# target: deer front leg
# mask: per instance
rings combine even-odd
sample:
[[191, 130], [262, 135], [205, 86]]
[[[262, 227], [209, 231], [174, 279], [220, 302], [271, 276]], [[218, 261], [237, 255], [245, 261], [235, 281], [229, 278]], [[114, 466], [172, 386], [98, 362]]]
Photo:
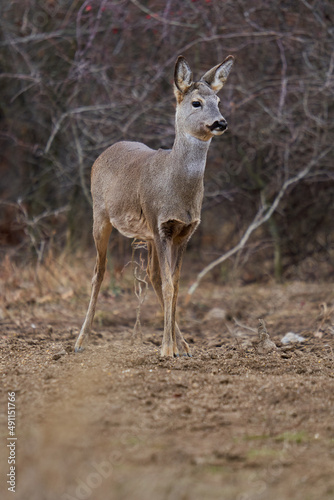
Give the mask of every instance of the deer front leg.
[[[174, 246], [172, 258], [173, 278], [174, 291], [173, 298], [173, 304], [174, 314], [176, 317], [176, 308], [179, 288], [179, 284], [183, 254], [186, 247], [186, 243], [187, 242]], [[190, 353], [189, 347], [187, 343], [184, 339], [182, 334], [176, 322], [175, 323], [175, 328], [176, 336], [178, 343], [182, 348], [186, 356], [192, 357]]]
[[[158, 299], [163, 311], [164, 311], [164, 303], [162, 289], [162, 282], [161, 278], [159, 262], [155, 246], [153, 242], [148, 242], [148, 258], [147, 273]], [[175, 332], [177, 345], [179, 349], [183, 352], [185, 356], [191, 357], [190, 350], [188, 343], [184, 339], [179, 327], [177, 321], [175, 321]], [[179, 277], [181, 265], [181, 261], [180, 261], [178, 270], [177, 281], [177, 289], [175, 289], [175, 283], [174, 286], [174, 293], [173, 298], [176, 304]], [[174, 275], [174, 284], [175, 282], [175, 273]]]
[[161, 356], [175, 357], [179, 356], [176, 340], [175, 329], [175, 308], [173, 306], [174, 287], [171, 266], [171, 241], [166, 239], [157, 239], [155, 242], [159, 263], [161, 280], [161, 286], [164, 315], [164, 330], [161, 351]]

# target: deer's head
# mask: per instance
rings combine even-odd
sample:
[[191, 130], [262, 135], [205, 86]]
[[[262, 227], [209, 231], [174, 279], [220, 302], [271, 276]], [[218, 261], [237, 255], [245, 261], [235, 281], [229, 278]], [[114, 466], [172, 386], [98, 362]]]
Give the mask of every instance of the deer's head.
[[176, 128], [184, 133], [203, 141], [208, 141], [214, 136], [221, 135], [227, 128], [227, 122], [221, 114], [218, 105], [220, 101], [217, 95], [225, 83], [232, 67], [234, 59], [233, 56], [229, 56], [220, 64], [214, 67], [204, 74], [200, 80], [194, 83], [192, 73], [189, 65], [183, 56], [179, 56], [176, 62], [174, 77], [174, 92], [177, 100], [176, 119]]

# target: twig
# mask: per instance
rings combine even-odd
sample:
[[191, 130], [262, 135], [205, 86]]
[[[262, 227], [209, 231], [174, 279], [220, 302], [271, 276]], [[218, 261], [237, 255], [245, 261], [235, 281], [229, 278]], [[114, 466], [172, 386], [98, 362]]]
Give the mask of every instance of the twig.
[[233, 320], [237, 326], [242, 327], [240, 328], [246, 329], [253, 332], [253, 333], [257, 333], [258, 330], [250, 327], [241, 323], [237, 321], [237, 319], [233, 317]]
[[198, 28], [198, 24], [190, 24], [179, 22], [180, 21], [169, 20], [152, 11], [152, 10], [147, 7], [143, 5], [137, 0], [130, 0], [131, 2], [132, 3], [142, 11], [149, 15], [153, 18], [165, 24], [170, 24], [170, 25], [186, 27], [191, 28]]
[[92, 200], [88, 189], [85, 181], [84, 172], [84, 167], [82, 149], [80, 141], [78, 137], [76, 124], [72, 124], [72, 129], [75, 141], [75, 143], [77, 151], [79, 167], [79, 173], [81, 186], [85, 197], [90, 205], [91, 207], [92, 205]]
[[[132, 333], [131, 342], [134, 343], [139, 333], [139, 339], [142, 343], [143, 337], [140, 318], [141, 311], [141, 307], [145, 300], [148, 288], [148, 284], [145, 278], [138, 277], [138, 269], [144, 272], [143, 260], [140, 254], [140, 264], [134, 260], [134, 254], [137, 249], [141, 249], [146, 248], [146, 243], [141, 241], [134, 239], [132, 243], [132, 261], [134, 281], [134, 291], [136, 296], [138, 300], [138, 305], [136, 309], [136, 321]], [[146, 278], [146, 271], [145, 276]]]
[[32, 34], [25, 37], [19, 37], [14, 39], [12, 38], [2, 42], [0, 42], [0, 46], [14, 45], [33, 42], [38, 42], [54, 38], [64, 37], [67, 34], [69, 34], [68, 31], [62, 30], [58, 30], [56, 31], [45, 34], [45, 33]]
[[281, 90], [280, 94], [278, 110], [278, 114], [279, 118], [281, 118], [287, 92], [287, 79], [286, 75], [287, 69], [287, 64], [284, 47], [282, 42], [279, 38], [277, 41], [278, 48], [279, 47], [282, 65], [282, 69], [281, 74], [282, 75], [281, 82]]
[[225, 325], [228, 330], [230, 334], [234, 339], [237, 345], [237, 348], [239, 352], [243, 352], [243, 349], [236, 334], [233, 331], [227, 323], [225, 323]]
[[100, 105], [84, 106], [76, 108], [62, 114], [55, 124], [46, 145], [44, 152], [46, 154], [48, 153], [55, 137], [59, 131], [61, 127], [62, 122], [67, 118], [72, 115], [88, 112], [100, 111], [103, 110], [112, 109], [116, 107], [116, 104], [109, 104], [105, 105]]

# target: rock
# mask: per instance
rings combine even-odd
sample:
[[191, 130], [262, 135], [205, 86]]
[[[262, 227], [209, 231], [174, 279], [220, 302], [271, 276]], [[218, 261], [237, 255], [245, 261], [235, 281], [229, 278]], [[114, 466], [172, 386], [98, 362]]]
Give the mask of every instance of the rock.
[[229, 377], [224, 375], [220, 377], [218, 381], [221, 384], [226, 385], [230, 383], [231, 381]]
[[218, 308], [213, 308], [206, 314], [203, 320], [204, 322], [214, 320], [225, 320], [226, 318], [226, 312], [224, 309]]
[[282, 344], [286, 344], [299, 342], [299, 343], [304, 341], [307, 340], [303, 337], [293, 332], [288, 332], [281, 340]]
[[65, 351], [64, 349], [60, 351], [52, 356], [53, 361], [54, 360], [57, 360], [61, 358], [63, 356], [67, 354], [66, 349]]

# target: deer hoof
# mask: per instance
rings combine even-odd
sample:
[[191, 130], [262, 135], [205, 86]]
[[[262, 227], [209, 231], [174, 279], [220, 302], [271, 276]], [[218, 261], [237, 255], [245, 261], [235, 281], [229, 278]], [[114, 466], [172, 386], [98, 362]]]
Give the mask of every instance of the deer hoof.
[[178, 357], [179, 355], [177, 351], [176, 353], [172, 345], [171, 346], [165, 345], [164, 344], [161, 348], [161, 354], [160, 352], [161, 357]]
[[80, 346], [75, 346], [74, 352], [76, 353], [80, 353], [84, 351], [84, 347]]

